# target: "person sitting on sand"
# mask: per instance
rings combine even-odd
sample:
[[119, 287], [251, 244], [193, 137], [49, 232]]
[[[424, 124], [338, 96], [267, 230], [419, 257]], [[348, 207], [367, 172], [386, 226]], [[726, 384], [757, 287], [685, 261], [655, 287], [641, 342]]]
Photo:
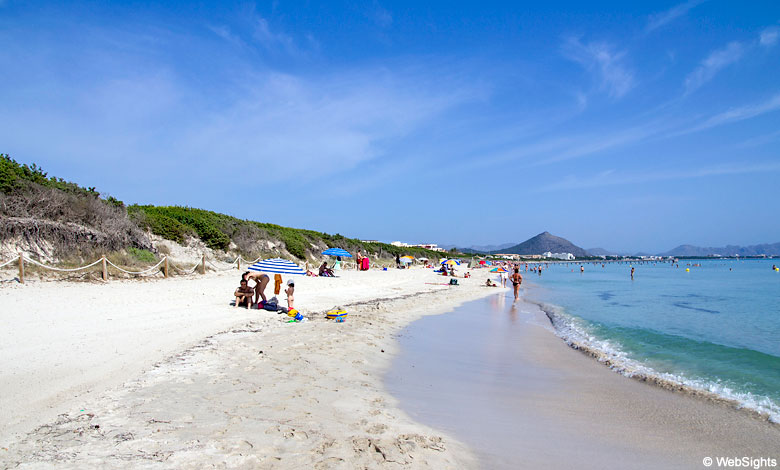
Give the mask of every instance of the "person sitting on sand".
[[234, 293], [235, 299], [235, 307], [244, 306], [247, 308], [251, 307], [254, 291], [248, 284], [247, 280], [242, 278], [239, 286]]
[[485, 285], [488, 287], [497, 287], [499, 286], [495, 283], [494, 283], [489, 279], [487, 279]]
[[327, 266], [327, 262], [323, 262], [321, 266], [319, 268], [319, 276], [328, 277], [332, 277], [334, 276], [334, 272], [330, 269]]
[[290, 310], [294, 308], [294, 282], [291, 278], [287, 282], [288, 287], [285, 291], [285, 292], [287, 296], [287, 302], [288, 310]]
[[258, 303], [261, 297], [264, 302], [268, 301], [264, 292], [266, 287], [270, 281], [270, 277], [266, 274], [261, 272], [254, 272], [246, 271], [242, 277], [247, 280], [251, 280], [255, 281], [255, 303]]
[[341, 268], [341, 263], [342, 261], [341, 256], [337, 256], [337, 259], [333, 266], [333, 270], [340, 270]]

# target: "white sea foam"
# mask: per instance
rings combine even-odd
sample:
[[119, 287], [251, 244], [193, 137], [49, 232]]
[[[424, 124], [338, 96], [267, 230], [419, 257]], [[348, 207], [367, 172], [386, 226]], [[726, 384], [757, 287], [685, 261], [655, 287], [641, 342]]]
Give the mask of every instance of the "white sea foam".
[[570, 347], [583, 350], [615, 371], [627, 377], [644, 379], [650, 382], [670, 388], [670, 386], [694, 393], [712, 394], [721, 399], [734, 403], [737, 407], [751, 410], [765, 416], [773, 423], [780, 423], [780, 406], [768, 397], [753, 394], [736, 390], [733, 387], [719, 381], [715, 382], [708, 380], [687, 377], [681, 374], [674, 374], [657, 371], [625, 353], [617, 343], [594, 336], [586, 322], [563, 311], [560, 307], [548, 304], [538, 303], [550, 319], [556, 334], [564, 340]]

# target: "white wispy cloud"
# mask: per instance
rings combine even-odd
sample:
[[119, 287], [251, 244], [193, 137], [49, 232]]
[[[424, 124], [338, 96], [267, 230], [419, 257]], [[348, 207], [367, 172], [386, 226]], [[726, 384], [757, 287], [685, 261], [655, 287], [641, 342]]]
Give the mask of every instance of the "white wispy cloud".
[[779, 93], [762, 102], [752, 104], [744, 106], [735, 107], [712, 116], [702, 122], [674, 135], [679, 135], [696, 132], [712, 128], [718, 126], [741, 121], [759, 116], [780, 109], [780, 93]]
[[685, 82], [686, 93], [691, 93], [713, 78], [722, 69], [740, 60], [745, 52], [745, 46], [737, 41], [733, 41], [723, 48], [712, 51], [701, 63], [697, 68], [686, 77]]
[[580, 64], [588, 71], [596, 75], [600, 83], [599, 88], [614, 98], [620, 98], [630, 91], [635, 85], [634, 73], [628, 69], [624, 63], [625, 53], [617, 51], [609, 44], [601, 42], [582, 43], [578, 38], [571, 38], [563, 44], [564, 56]]
[[235, 45], [242, 47], [246, 45], [243, 39], [237, 34], [232, 31], [228, 26], [222, 25], [209, 25], [208, 28], [213, 32], [223, 39]]
[[646, 27], [646, 31], [652, 31], [661, 27], [671, 22], [677, 18], [685, 14], [693, 8], [704, 2], [706, 0], [689, 0], [689, 1], [679, 4], [665, 11], [650, 16]]
[[776, 27], [769, 27], [764, 30], [760, 33], [759, 42], [762, 46], [773, 46], [777, 43], [780, 36], [780, 28]]
[[[148, 60], [148, 49], [131, 48], [121, 58], [89, 50], [70, 63], [90, 80], [74, 80], [67, 74], [49, 73], [59, 68], [47, 55], [25, 54], [27, 69], [42, 71], [45, 82], [32, 75], [24, 85], [24, 94], [12, 85], [0, 91], [0, 101], [17, 108], [18, 112], [0, 114], [0, 139], [11, 153], [47, 156], [90, 166], [98, 162], [102, 165], [133, 161], [133, 168], [149, 168], [179, 178], [201, 178], [207, 168], [226, 168], [226, 175], [237, 169], [304, 183], [349, 170], [365, 162], [392, 154], [394, 143], [428, 126], [446, 111], [473, 100], [482, 91], [445, 66], [400, 62], [387, 66], [363, 66], [331, 69], [313, 76], [285, 73], [230, 54], [216, 55], [208, 88], [201, 85], [201, 74]], [[26, 50], [0, 51], [0, 65], [13, 63]], [[213, 32], [230, 37], [231, 31], [213, 27]], [[62, 45], [61, 55], [71, 57], [69, 46]], [[47, 139], [36, 138], [41, 129], [46, 129]]]
[[570, 175], [548, 185], [538, 188], [538, 192], [566, 191], [574, 189], [591, 189], [609, 186], [632, 185], [664, 181], [744, 174], [772, 172], [780, 171], [780, 162], [761, 162], [748, 165], [733, 163], [695, 169], [672, 169], [664, 171], [651, 171], [639, 173], [622, 173], [612, 169], [606, 170], [586, 177]]
[[368, 15], [379, 27], [384, 29], [388, 28], [392, 25], [393, 21], [393, 17], [390, 11], [382, 7], [379, 3], [375, 1], [372, 8], [369, 10]]
[[254, 20], [253, 38], [259, 42], [264, 47], [269, 50], [274, 51], [280, 48], [285, 52], [294, 54], [298, 52], [298, 48], [292, 36], [280, 31], [273, 31], [268, 20], [258, 15]]

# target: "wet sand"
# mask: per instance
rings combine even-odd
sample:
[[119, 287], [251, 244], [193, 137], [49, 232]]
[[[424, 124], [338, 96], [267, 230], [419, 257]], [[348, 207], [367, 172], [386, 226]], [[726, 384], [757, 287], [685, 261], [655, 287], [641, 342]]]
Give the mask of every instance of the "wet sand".
[[402, 332], [401, 353], [386, 377], [387, 386], [412, 418], [452, 434], [474, 449], [482, 468], [703, 468], [703, 457], [772, 457], [780, 463], [780, 427], [731, 406], [671, 391], [619, 375], [602, 364], [567, 345], [552, 333], [548, 318], [534, 303], [518, 302], [499, 294], [486, 299], [471, 302], [444, 316], [420, 319]]

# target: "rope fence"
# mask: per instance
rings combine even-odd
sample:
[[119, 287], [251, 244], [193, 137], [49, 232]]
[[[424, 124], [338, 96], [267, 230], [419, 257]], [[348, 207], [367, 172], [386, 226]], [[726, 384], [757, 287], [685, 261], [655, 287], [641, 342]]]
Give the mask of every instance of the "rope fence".
[[[19, 282], [23, 284], [25, 275], [25, 262], [46, 270], [63, 273], [73, 273], [83, 271], [102, 264], [102, 279], [107, 282], [109, 278], [108, 267], [110, 266], [120, 272], [128, 275], [137, 276], [154, 275], [162, 273], [164, 278], [168, 278], [171, 269], [175, 271], [180, 275], [190, 275], [199, 270], [201, 274], [205, 274], [207, 263], [215, 272], [225, 272], [233, 270], [241, 270], [242, 266], [246, 267], [261, 260], [262, 256], [250, 262], [239, 255], [233, 262], [229, 263], [227, 268], [223, 268], [216, 265], [210, 260], [206, 260], [205, 253], [201, 257], [201, 261], [189, 269], [184, 269], [172, 263], [167, 255], [154, 265], [140, 271], [131, 271], [123, 268], [110, 261], [105, 255], [93, 262], [83, 266], [72, 268], [63, 268], [47, 265], [31, 258], [21, 253], [15, 257], [0, 264], [0, 269], [18, 262]], [[356, 262], [343, 262], [344, 269], [356, 269]], [[375, 261], [372, 266], [379, 268], [392, 266]]]

